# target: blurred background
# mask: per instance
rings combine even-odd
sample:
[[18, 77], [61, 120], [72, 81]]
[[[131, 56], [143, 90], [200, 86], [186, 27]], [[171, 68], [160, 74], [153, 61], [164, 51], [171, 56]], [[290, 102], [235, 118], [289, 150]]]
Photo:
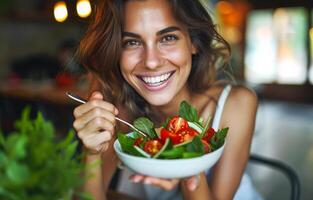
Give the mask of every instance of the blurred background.
[[[218, 26], [219, 30], [232, 47], [232, 58], [229, 67], [237, 80], [246, 84], [255, 89], [259, 97], [260, 102], [255, 133], [251, 152], [282, 161], [294, 169], [300, 178], [301, 186], [301, 199], [305, 200], [312, 199], [313, 193], [312, 189], [313, 181], [313, 103], [313, 2], [309, 0], [236, 0], [221, 1], [215, 0], [200, 0], [207, 5]], [[22, 109], [27, 105], [31, 105], [33, 112], [42, 111], [47, 119], [52, 120], [60, 136], [70, 128], [73, 120], [72, 111], [75, 105], [66, 98], [64, 93], [69, 90], [86, 97], [89, 83], [88, 76], [81, 65], [73, 58], [78, 42], [86, 30], [90, 16], [94, 10], [95, 0], [60, 1], [56, 0], [0, 0], [0, 127], [5, 132], [11, 131], [15, 120], [19, 117]], [[257, 188], [267, 199], [288, 199], [290, 188], [287, 178], [280, 173], [271, 169], [257, 165], [249, 164], [248, 169]]]

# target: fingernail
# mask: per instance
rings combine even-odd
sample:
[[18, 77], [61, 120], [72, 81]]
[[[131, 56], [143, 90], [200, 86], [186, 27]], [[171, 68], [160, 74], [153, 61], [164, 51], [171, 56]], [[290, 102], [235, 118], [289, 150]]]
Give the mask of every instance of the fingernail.
[[200, 176], [199, 175], [197, 176], [193, 179], [191, 179], [192, 181], [190, 183], [189, 188], [191, 191], [195, 191], [198, 185], [200, 180]]
[[94, 91], [91, 96], [93, 97], [97, 95], [97, 92]]
[[140, 181], [140, 177], [135, 176], [133, 179], [135, 183], [141, 182]]
[[114, 113], [115, 111], [115, 115], [118, 115], [119, 112], [117, 108], [116, 107]]
[[191, 191], [195, 191], [196, 187], [197, 187], [197, 183], [196, 182], [192, 182], [190, 185], [190, 189]]

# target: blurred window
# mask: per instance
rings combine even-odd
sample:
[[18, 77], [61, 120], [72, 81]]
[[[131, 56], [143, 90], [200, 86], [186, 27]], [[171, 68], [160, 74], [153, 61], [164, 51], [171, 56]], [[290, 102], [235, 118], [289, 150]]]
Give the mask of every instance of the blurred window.
[[298, 7], [296, 8], [280, 8], [272, 10], [255, 10], [251, 11], [248, 17], [246, 34], [245, 65], [245, 77], [248, 82], [255, 83], [267, 83], [290, 84], [302, 84], [306, 82], [308, 77], [307, 64], [307, 52], [306, 48], [308, 24], [308, 20], [307, 13], [305, 8]]

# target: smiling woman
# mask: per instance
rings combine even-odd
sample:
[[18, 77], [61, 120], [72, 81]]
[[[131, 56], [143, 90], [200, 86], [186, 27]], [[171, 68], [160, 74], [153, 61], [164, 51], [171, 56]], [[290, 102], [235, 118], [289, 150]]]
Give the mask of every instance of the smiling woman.
[[[192, 43], [187, 31], [185, 27], [178, 22], [172, 15], [170, 5], [164, 2], [160, 3], [153, 0], [148, 2], [137, 2], [127, 3], [125, 9], [124, 14], [125, 18], [123, 43], [126, 44], [123, 48], [120, 60], [120, 66], [122, 74], [125, 79], [136, 91], [143, 98], [151, 105], [155, 106], [168, 104], [171, 99], [181, 91], [186, 91], [187, 87], [186, 83], [191, 70], [192, 55], [196, 53], [196, 49]], [[128, 12], [137, 8], [139, 12]], [[168, 78], [161, 81], [162, 76]]]
[[[90, 26], [85, 37], [81, 42], [79, 54], [82, 63], [99, 78], [103, 89], [103, 93], [108, 100], [120, 102], [130, 108], [135, 118], [150, 113], [150, 106], [140, 94], [140, 90], [157, 90], [171, 81], [167, 79], [167, 77], [177, 81], [177, 77], [186, 73], [184, 78], [180, 78], [183, 84], [188, 77], [188, 87], [197, 92], [203, 92], [214, 82], [215, 78], [216, 68], [222, 68], [227, 61], [230, 55], [230, 48], [228, 44], [216, 31], [212, 20], [199, 2], [186, 1], [182, 6], [179, 1], [169, 1], [169, 4], [162, 5], [165, 10], [160, 10], [156, 7], [159, 2], [148, 1], [150, 5], [144, 11], [140, 12], [139, 8], [145, 6], [145, 1], [139, 1], [134, 4], [112, 3], [109, 1], [104, 1], [98, 5], [94, 22]], [[154, 65], [165, 65], [161, 71], [157, 70], [152, 74], [145, 71], [138, 72], [138, 64], [153, 68]], [[133, 71], [132, 83], [123, 81], [126, 74], [127, 69], [132, 70], [131, 65], [136, 65], [137, 72]], [[183, 71], [175, 69], [175, 64], [178, 66], [186, 66]], [[167, 80], [164, 84], [160, 84], [158, 79]], [[175, 16], [171, 13], [173, 9], [176, 11]], [[136, 12], [128, 12], [126, 11], [136, 9]], [[160, 92], [159, 98], [164, 99]], [[217, 61], [223, 61], [218, 66]], [[191, 69], [190, 65], [197, 66]], [[136, 88], [131, 87], [136, 83]], [[125, 72], [120, 74], [120, 65], [122, 72]], [[190, 77], [188, 70], [191, 70]], [[150, 84], [143, 84], [145, 81]], [[192, 17], [196, 15], [198, 19]], [[187, 14], [184, 10], [188, 10]], [[171, 63], [174, 59], [175, 63]], [[197, 8], [201, 6], [200, 10]]]
[[[133, 196], [146, 199], [233, 199], [236, 194], [236, 199], [259, 199], [248, 179], [241, 180], [248, 159], [255, 118], [257, 103], [257, 99], [253, 91], [243, 86], [231, 86], [229, 81], [224, 84], [217, 84], [217, 74], [229, 60], [230, 50], [228, 43], [218, 33], [209, 14], [199, 0], [105, 0], [99, 2], [94, 19], [80, 45], [78, 54], [83, 64], [94, 76], [98, 83], [97, 87], [91, 89], [91, 95], [86, 103], [77, 107], [74, 112], [75, 120], [73, 125], [87, 150], [91, 153], [86, 158], [87, 162], [103, 160], [103, 165], [91, 171], [96, 174], [86, 185], [86, 190], [91, 191], [96, 199], [104, 199], [108, 186], [117, 166], [118, 160], [112, 146], [117, 132], [130, 132], [115, 122], [115, 116], [118, 115], [130, 122], [139, 117], [149, 117], [158, 128], [169, 117], [178, 116], [180, 103], [185, 101], [192, 105], [205, 123], [213, 116], [212, 128], [216, 131], [222, 127], [229, 127], [225, 148], [220, 159], [212, 169], [187, 178], [177, 179], [166, 179], [130, 173], [127, 169], [123, 170], [118, 182], [118, 190]], [[155, 144], [163, 145], [162, 141], [157, 140]], [[249, 191], [241, 190], [247, 187]], [[238, 194], [244, 194], [244, 198]]]

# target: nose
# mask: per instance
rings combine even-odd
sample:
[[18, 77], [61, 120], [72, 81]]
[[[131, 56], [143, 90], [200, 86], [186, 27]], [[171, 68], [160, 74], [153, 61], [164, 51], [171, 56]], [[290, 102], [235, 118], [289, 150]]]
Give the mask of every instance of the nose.
[[158, 49], [158, 48], [154, 46], [149, 46], [151, 47], [146, 47], [145, 52], [145, 66], [150, 69], [154, 69], [160, 66], [162, 61], [162, 58]]

